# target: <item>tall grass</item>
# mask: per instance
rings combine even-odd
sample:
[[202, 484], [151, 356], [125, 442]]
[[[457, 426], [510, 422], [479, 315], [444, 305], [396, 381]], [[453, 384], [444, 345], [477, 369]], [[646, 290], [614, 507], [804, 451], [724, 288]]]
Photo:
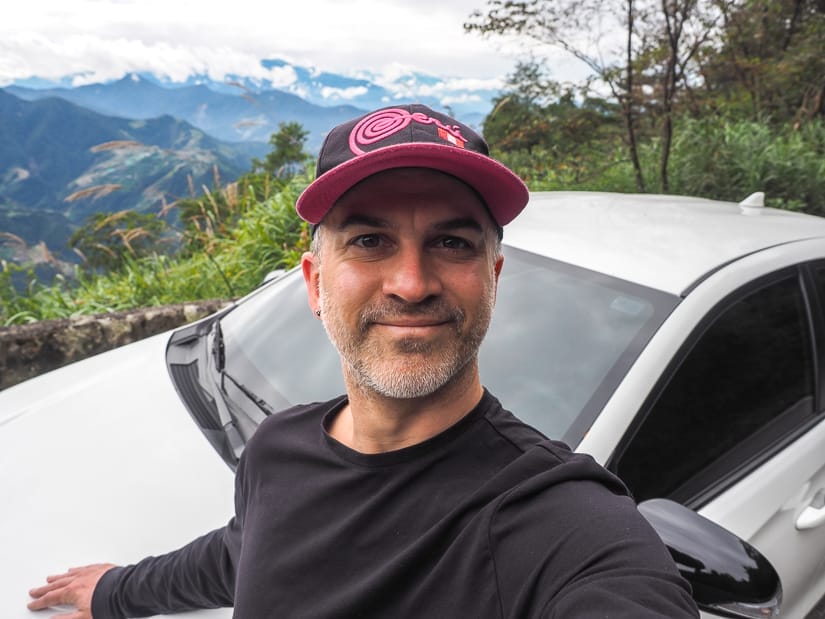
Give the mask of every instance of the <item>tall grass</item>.
[[261, 201], [251, 201], [232, 227], [223, 235], [214, 235], [200, 251], [184, 257], [153, 255], [139, 259], [127, 257], [124, 266], [103, 276], [78, 272], [77, 282], [58, 276], [51, 285], [40, 284], [32, 275], [27, 289], [22, 293], [15, 290], [11, 280], [21, 275], [21, 268], [6, 263], [0, 271], [0, 325], [20, 324], [39, 320], [70, 317], [85, 314], [100, 313], [204, 299], [238, 297], [254, 289], [270, 271], [295, 265], [309, 245], [309, 228], [294, 212], [294, 201], [309, 180], [305, 177], [288, 182], [280, 191]]
[[765, 191], [767, 205], [825, 216], [825, 122], [817, 120], [796, 128], [786, 125], [778, 127], [750, 121], [723, 123], [709, 119], [694, 120], [688, 119], [680, 124], [674, 143], [670, 169], [671, 188], [674, 193], [740, 201], [754, 191]]

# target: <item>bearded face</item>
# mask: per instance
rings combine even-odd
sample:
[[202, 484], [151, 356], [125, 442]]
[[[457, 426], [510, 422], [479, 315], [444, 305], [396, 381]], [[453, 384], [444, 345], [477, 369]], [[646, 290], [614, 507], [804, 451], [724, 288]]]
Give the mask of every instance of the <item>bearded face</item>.
[[473, 191], [453, 177], [429, 170], [407, 169], [382, 172], [355, 186], [336, 204], [323, 223], [316, 247], [315, 268], [308, 281], [317, 293], [317, 302], [326, 331], [339, 352], [346, 378], [358, 387], [390, 398], [417, 398], [429, 395], [451, 382], [475, 360], [490, 322], [495, 299], [497, 275], [501, 265], [495, 230], [484, 205]]

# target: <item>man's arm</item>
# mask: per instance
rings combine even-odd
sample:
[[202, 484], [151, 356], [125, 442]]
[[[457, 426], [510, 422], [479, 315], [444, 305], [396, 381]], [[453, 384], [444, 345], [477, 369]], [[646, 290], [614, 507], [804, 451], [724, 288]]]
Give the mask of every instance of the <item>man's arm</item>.
[[29, 591], [34, 600], [27, 606], [32, 610], [38, 610], [61, 604], [75, 606], [76, 612], [59, 616], [68, 619], [119, 619], [129, 617], [144, 617], [204, 608], [213, 608], [232, 605], [234, 588], [234, 565], [239, 547], [240, 534], [233, 518], [230, 524], [201, 537], [175, 551], [156, 557], [148, 557], [134, 565], [120, 567], [110, 564], [100, 564], [71, 569], [63, 574], [48, 577], [46, 585]]
[[69, 569], [66, 573], [47, 577], [46, 585], [31, 590], [30, 595], [34, 598], [28, 605], [29, 610], [40, 610], [59, 605], [70, 605], [76, 608], [74, 612], [59, 616], [66, 619], [115, 619], [166, 614], [201, 608], [214, 608], [233, 604], [235, 529], [231, 522], [227, 527], [216, 530], [173, 552], [156, 557], [149, 557], [134, 565], [119, 567], [112, 564], [97, 564]]
[[552, 486], [503, 504], [490, 529], [502, 606], [506, 617], [516, 617], [573, 619], [603, 616], [613, 619], [695, 619], [698, 614], [689, 586], [680, 576], [667, 550], [653, 529], [638, 512], [631, 498], [618, 495], [596, 481], [576, 480]]
[[239, 547], [240, 534], [234, 519], [225, 527], [211, 532], [168, 554], [146, 558], [134, 565], [113, 568], [102, 576], [95, 589], [91, 605], [93, 619], [119, 619], [123, 617], [141, 617], [232, 605], [235, 579], [234, 567]]

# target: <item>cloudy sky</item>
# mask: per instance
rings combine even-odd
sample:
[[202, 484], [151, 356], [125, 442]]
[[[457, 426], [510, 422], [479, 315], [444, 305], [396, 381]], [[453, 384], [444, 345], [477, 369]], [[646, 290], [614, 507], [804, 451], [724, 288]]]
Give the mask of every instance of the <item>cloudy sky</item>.
[[512, 70], [517, 56], [512, 45], [464, 33], [462, 25], [474, 8], [483, 8], [487, 0], [293, 0], [289, 2], [239, 0], [22, 0], [7, 8], [0, 23], [0, 86], [33, 76], [54, 79], [73, 74], [77, 84], [116, 79], [131, 71], [150, 71], [177, 81], [195, 73], [207, 73], [215, 80], [230, 72], [250, 76], [264, 72], [259, 63], [262, 58], [281, 58], [295, 64], [351, 75], [363, 70], [384, 74], [413, 69], [440, 76], [497, 82]]

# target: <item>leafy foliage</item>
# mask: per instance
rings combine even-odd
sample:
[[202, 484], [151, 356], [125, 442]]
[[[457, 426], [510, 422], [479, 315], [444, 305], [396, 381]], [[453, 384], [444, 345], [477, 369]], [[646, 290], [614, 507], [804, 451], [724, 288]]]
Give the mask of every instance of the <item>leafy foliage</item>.
[[616, 105], [595, 97], [588, 97], [586, 91], [575, 93], [573, 89], [545, 79], [536, 64], [519, 64], [510, 79], [508, 91], [494, 101], [494, 109], [484, 122], [484, 135], [494, 147], [496, 156], [509, 165], [529, 183], [543, 182], [549, 172], [562, 173], [569, 183], [578, 184], [600, 171], [591, 164], [624, 149]]
[[821, 0], [748, 0], [723, 9], [724, 28], [716, 45], [702, 49], [698, 60], [705, 89], [693, 93], [692, 105], [698, 103], [714, 109], [762, 120], [801, 123], [813, 118], [825, 116], [825, 6]]

